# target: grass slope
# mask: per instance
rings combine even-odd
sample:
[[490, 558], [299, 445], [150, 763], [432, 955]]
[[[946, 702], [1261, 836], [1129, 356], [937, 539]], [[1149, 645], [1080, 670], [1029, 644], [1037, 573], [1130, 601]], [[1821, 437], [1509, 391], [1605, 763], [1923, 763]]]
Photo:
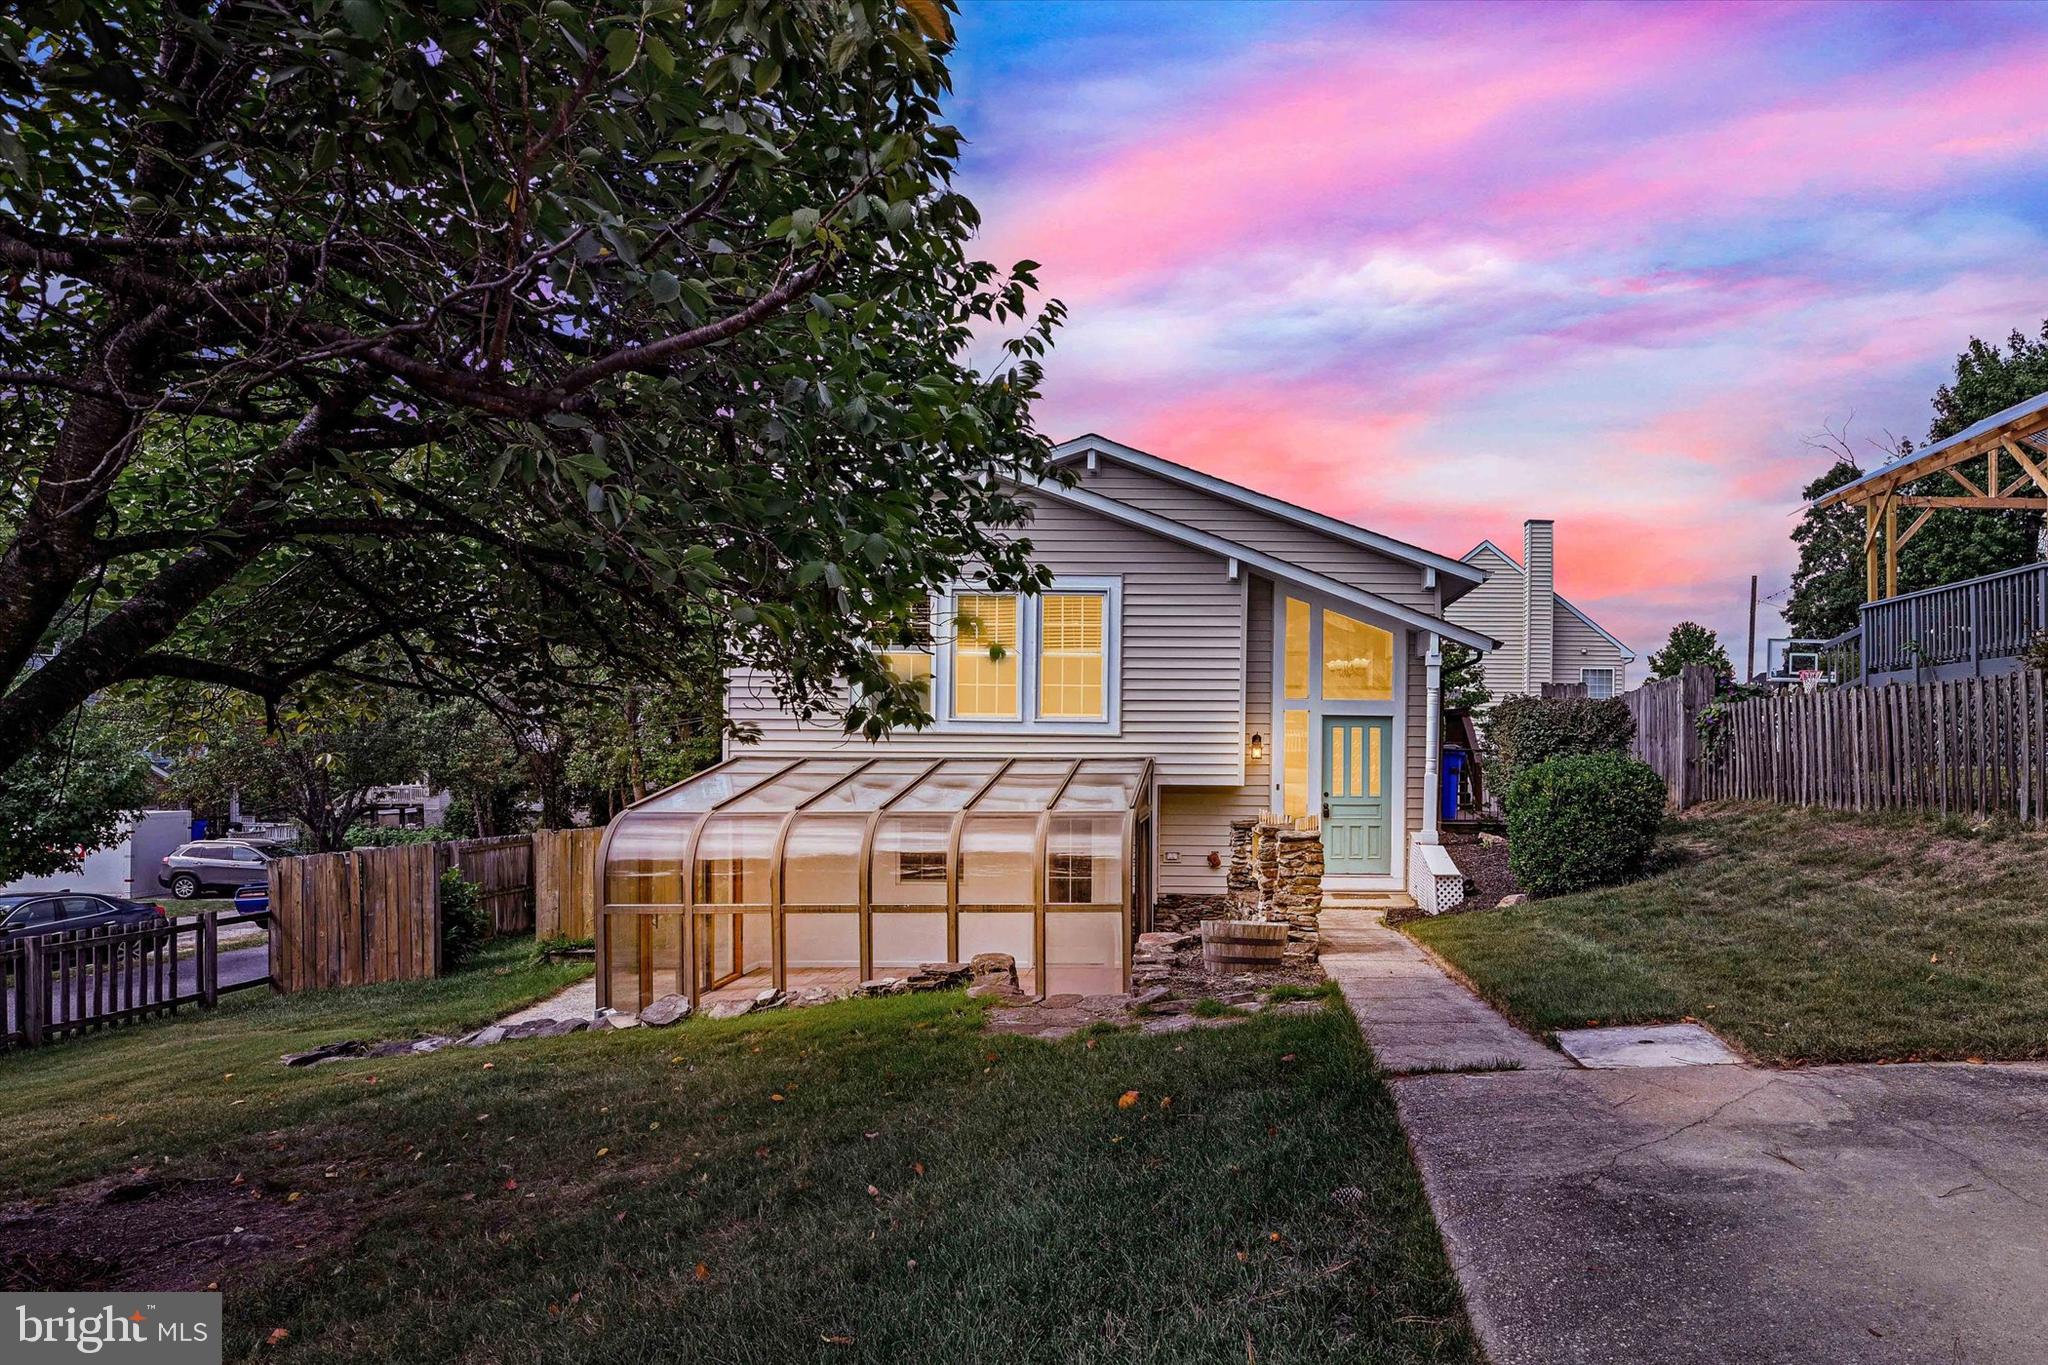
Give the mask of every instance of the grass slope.
[[1410, 924], [1408, 932], [1457, 966], [1495, 1004], [1533, 1030], [1698, 1017], [1763, 1059], [1786, 1062], [2048, 1057], [2048, 901], [2042, 893], [2048, 834], [1900, 816], [1863, 816], [1773, 807], [1710, 807], [1672, 826], [1677, 838], [1665, 869], [1638, 884]]
[[17, 1121], [0, 1141], [0, 1196], [140, 1164], [302, 1196], [291, 1208], [351, 1228], [332, 1256], [227, 1281], [228, 1359], [633, 1362], [943, 1361], [1477, 1361], [1477, 1352], [1387, 1094], [1341, 1008], [1165, 1038], [1112, 1034], [1054, 1044], [982, 1034], [978, 1008], [956, 993], [857, 1002], [723, 1023], [570, 1038], [286, 1073], [276, 1053], [328, 1039], [456, 1028], [556, 986], [572, 972], [521, 966], [504, 952], [447, 981], [268, 1002], [0, 1062]]

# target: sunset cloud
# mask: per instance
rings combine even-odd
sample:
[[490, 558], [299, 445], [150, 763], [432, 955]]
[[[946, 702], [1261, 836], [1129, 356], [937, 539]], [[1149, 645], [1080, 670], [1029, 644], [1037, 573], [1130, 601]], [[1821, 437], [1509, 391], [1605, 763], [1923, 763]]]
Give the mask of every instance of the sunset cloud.
[[1968, 339], [2037, 327], [2048, 305], [2048, 189], [2034, 183], [2048, 148], [2048, 108], [2024, 96], [2048, 52], [2048, 11], [2028, 6], [1284, 6], [1158, 6], [969, 5], [962, 17], [960, 84], [970, 148], [963, 181], [986, 215], [981, 249], [998, 262], [1030, 256], [1072, 315], [1052, 358], [1041, 426], [1058, 438], [1090, 429], [1453, 554], [1485, 535], [1512, 545], [1524, 516], [1558, 518], [1561, 585], [1644, 651], [1682, 614], [1736, 631], [1750, 572], [1783, 586], [1799, 488], [1827, 463], [1806, 438], [1851, 416], [1865, 435], [1923, 436], [1929, 398]]

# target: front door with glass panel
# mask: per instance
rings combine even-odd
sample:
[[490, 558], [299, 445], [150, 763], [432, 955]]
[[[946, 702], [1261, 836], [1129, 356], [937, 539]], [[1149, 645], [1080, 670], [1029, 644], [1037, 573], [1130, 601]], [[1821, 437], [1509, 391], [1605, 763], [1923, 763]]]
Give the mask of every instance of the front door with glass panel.
[[1322, 821], [1326, 873], [1337, 875], [1386, 874], [1392, 872], [1391, 719], [1382, 717], [1332, 716], [1324, 718], [1322, 757], [1323, 788]]

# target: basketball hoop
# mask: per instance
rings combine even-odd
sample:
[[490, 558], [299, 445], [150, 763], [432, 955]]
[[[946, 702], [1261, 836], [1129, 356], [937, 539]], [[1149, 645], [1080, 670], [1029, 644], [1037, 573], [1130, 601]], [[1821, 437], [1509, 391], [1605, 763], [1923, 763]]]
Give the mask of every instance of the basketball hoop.
[[1798, 680], [1802, 690], [1808, 693], [1813, 693], [1817, 690], [1824, 676], [1819, 670], [1810, 668], [1801, 668], [1797, 674]]

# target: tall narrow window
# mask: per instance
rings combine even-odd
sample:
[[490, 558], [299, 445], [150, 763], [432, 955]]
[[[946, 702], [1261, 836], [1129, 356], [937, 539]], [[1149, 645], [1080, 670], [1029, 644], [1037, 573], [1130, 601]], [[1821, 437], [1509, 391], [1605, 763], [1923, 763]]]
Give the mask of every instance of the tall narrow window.
[[1325, 700], [1360, 701], [1391, 700], [1393, 688], [1393, 635], [1384, 630], [1327, 609], [1323, 613], [1323, 646], [1322, 695]]
[[956, 599], [953, 652], [953, 716], [964, 719], [1016, 719], [1020, 712], [1018, 598], [1012, 594], [961, 593]]
[[1282, 743], [1283, 796], [1283, 816], [1290, 819], [1308, 815], [1309, 759], [1309, 712], [1302, 709], [1290, 709], [1284, 713]]
[[1107, 654], [1105, 636], [1105, 595], [1098, 593], [1049, 593], [1041, 598], [1039, 653], [1039, 715], [1044, 719], [1106, 720]]
[[914, 609], [910, 622], [890, 647], [881, 651], [880, 658], [885, 669], [897, 680], [917, 685], [928, 703], [933, 672], [933, 658], [931, 650], [931, 631], [932, 613], [930, 603], [926, 601]]
[[1308, 695], [1310, 664], [1310, 632], [1311, 610], [1308, 602], [1288, 597], [1285, 602], [1284, 641], [1284, 696], [1288, 699], [1306, 699]]
[[1588, 698], [1601, 699], [1613, 697], [1615, 688], [1614, 670], [1610, 668], [1581, 668], [1581, 675]]

